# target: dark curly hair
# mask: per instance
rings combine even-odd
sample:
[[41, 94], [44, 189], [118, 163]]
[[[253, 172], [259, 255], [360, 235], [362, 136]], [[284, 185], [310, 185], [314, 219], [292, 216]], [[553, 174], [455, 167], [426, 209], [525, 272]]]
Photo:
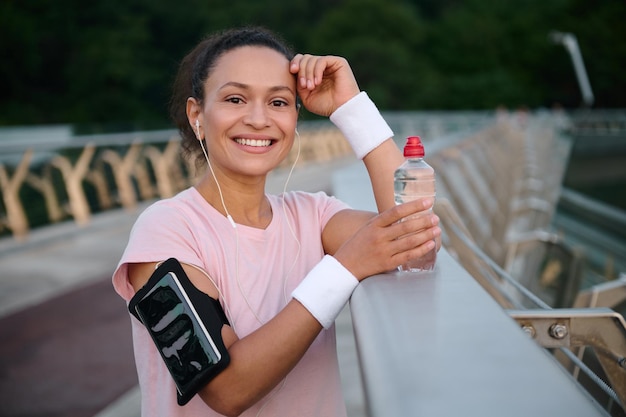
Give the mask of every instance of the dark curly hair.
[[173, 86], [172, 94], [169, 105], [170, 116], [179, 130], [182, 139], [181, 143], [183, 156], [196, 159], [196, 166], [204, 163], [199, 142], [187, 119], [186, 110], [187, 98], [193, 97], [202, 103], [204, 99], [204, 85], [219, 58], [225, 53], [237, 48], [247, 46], [261, 46], [270, 48], [284, 55], [290, 61], [294, 55], [292, 51], [278, 35], [262, 27], [245, 27], [243, 28], [230, 29], [210, 35], [204, 39], [184, 57], [180, 64]]

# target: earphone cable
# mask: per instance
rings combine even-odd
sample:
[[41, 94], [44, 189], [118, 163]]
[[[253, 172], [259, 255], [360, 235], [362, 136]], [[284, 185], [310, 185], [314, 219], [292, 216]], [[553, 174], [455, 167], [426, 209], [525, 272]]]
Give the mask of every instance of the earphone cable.
[[222, 192], [221, 187], [216, 177], [215, 173], [209, 160], [208, 155], [202, 140], [200, 140], [200, 144], [213, 178], [216, 183], [223, 208], [226, 214], [227, 219], [228, 219], [232, 226], [236, 229], [236, 225], [225, 204]]
[[286, 306], [288, 299], [286, 289], [287, 279], [293, 270], [300, 255], [301, 249], [301, 244], [288, 217], [286, 208], [285, 197], [287, 191], [287, 187], [300, 156], [301, 150], [301, 139], [298, 131], [296, 127], [295, 134], [297, 138], [297, 153], [286, 180], [283, 188], [282, 199], [282, 207], [285, 220], [290, 232], [297, 244], [297, 253], [291, 266], [283, 278], [283, 287], [282, 285], [283, 298]]

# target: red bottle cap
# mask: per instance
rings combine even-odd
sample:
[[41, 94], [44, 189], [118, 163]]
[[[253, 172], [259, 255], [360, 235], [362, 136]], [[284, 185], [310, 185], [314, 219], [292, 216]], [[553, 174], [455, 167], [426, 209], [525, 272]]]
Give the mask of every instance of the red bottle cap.
[[413, 158], [417, 157], [418, 158], [423, 158], [425, 154], [423, 145], [419, 136], [412, 136], [407, 138], [406, 144], [404, 148], [404, 156]]

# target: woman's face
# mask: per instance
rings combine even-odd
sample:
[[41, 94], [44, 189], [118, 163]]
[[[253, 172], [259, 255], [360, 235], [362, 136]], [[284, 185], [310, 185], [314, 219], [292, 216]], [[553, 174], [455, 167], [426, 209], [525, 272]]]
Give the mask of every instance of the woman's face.
[[232, 175], [255, 176], [264, 175], [277, 166], [287, 155], [293, 144], [297, 120], [296, 93], [295, 77], [289, 72], [289, 62], [285, 55], [266, 47], [246, 46], [229, 51], [218, 59], [204, 86], [205, 96], [199, 119], [207, 144], [207, 148], [213, 169]]

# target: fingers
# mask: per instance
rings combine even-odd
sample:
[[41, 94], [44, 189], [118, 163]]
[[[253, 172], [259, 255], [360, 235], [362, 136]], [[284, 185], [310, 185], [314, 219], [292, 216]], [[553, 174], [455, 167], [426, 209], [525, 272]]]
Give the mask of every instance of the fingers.
[[290, 72], [295, 75], [297, 84], [297, 92], [300, 97], [305, 108], [315, 114], [328, 117], [339, 107], [358, 94], [360, 90], [353, 73], [348, 63], [344, 58], [335, 56], [318, 56], [307, 54], [298, 54], [291, 60]]
[[392, 254], [392, 263], [397, 266], [411, 259], [421, 257], [436, 247], [436, 243], [442, 233], [439, 224], [439, 217], [431, 211], [433, 201], [430, 197], [399, 205], [377, 216], [374, 221], [379, 221], [378, 226], [382, 227], [387, 231], [386, 238], [390, 243], [389, 249]]
[[420, 214], [389, 226], [388, 227], [393, 239], [398, 239], [408, 235], [414, 234], [423, 230], [438, 227], [439, 223], [439, 217], [431, 212]]
[[393, 241], [393, 247], [392, 247], [394, 262], [398, 265], [406, 262], [406, 261], [420, 257], [424, 255], [436, 247], [436, 240], [441, 234], [441, 230], [438, 226], [438, 219], [436, 219], [426, 228], [422, 229], [418, 232], [403, 235]]
[[338, 250], [334, 256], [360, 280], [376, 273], [390, 271], [412, 259], [423, 256], [436, 247], [436, 241], [440, 238], [439, 218], [429, 210], [433, 203], [432, 199], [423, 199], [396, 206], [374, 217]]
[[293, 74], [297, 74], [297, 81], [300, 88], [312, 90], [322, 82], [324, 72], [328, 65], [331, 57], [325, 57], [306, 54], [297, 54], [292, 60], [290, 70]]
[[[356, 236], [339, 249], [334, 255], [359, 281], [375, 274], [394, 270], [400, 265], [404, 264], [410, 260], [419, 258], [425, 255], [436, 247], [436, 241], [441, 233], [440, 227], [434, 225], [409, 234], [402, 234], [392, 238], [367, 233], [363, 236]], [[438, 223], [437, 219], [434, 223]]]
[[434, 201], [432, 198], [425, 198], [421, 199], [416, 199], [416, 200], [398, 205], [390, 209], [385, 211], [375, 218], [378, 223], [381, 227], [386, 227], [398, 222], [405, 218], [425, 212], [433, 207]]

